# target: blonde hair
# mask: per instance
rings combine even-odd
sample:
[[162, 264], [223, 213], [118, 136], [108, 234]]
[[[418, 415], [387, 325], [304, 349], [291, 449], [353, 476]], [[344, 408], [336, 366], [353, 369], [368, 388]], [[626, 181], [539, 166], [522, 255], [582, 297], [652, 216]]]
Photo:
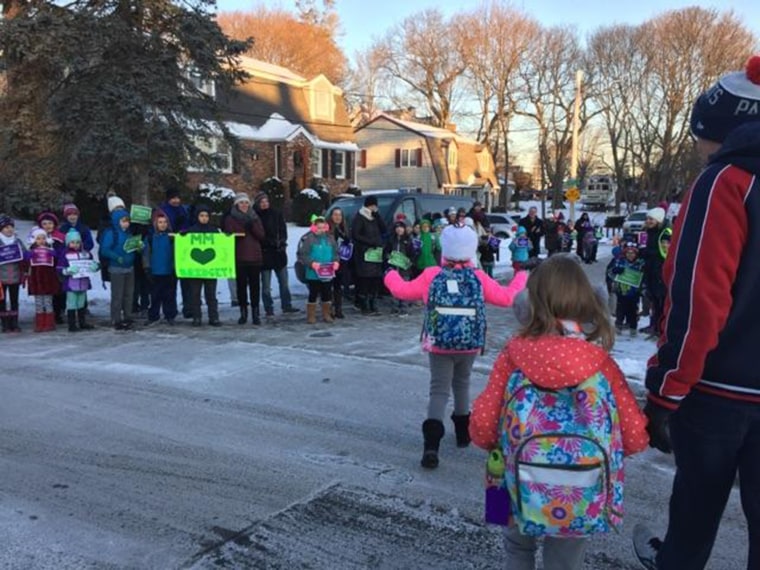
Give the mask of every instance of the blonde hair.
[[614, 343], [614, 330], [610, 323], [607, 310], [596, 295], [589, 280], [578, 261], [570, 255], [555, 255], [542, 262], [531, 274], [527, 283], [531, 312], [530, 322], [521, 329], [519, 335], [523, 337], [536, 337], [549, 334], [562, 334], [564, 329], [559, 321], [564, 320], [575, 321], [581, 325], [588, 340], [600, 342], [605, 349], [610, 350]]

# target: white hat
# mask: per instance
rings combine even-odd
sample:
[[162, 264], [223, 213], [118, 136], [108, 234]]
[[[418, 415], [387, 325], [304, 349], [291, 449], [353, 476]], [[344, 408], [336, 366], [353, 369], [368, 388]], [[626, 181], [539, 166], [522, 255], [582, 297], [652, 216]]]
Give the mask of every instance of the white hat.
[[476, 258], [476, 254], [478, 243], [478, 237], [476, 233], [472, 228], [465, 226], [449, 225], [444, 228], [440, 237], [442, 257], [448, 260], [457, 261], [470, 261]]
[[125, 203], [122, 199], [117, 196], [110, 196], [107, 201], [108, 210], [110, 214], [111, 213], [118, 208], [122, 208], [126, 209]]
[[28, 243], [33, 244], [38, 236], [43, 236], [47, 238], [47, 232], [43, 229], [35, 225], [31, 230], [28, 237]]
[[251, 200], [247, 193], [242, 192], [236, 194], [234, 199], [233, 204], [236, 205], [242, 202], [246, 202], [251, 203]]
[[663, 223], [665, 218], [666, 213], [664, 209], [660, 207], [656, 207], [651, 209], [647, 212], [647, 217], [653, 219], [659, 223]]

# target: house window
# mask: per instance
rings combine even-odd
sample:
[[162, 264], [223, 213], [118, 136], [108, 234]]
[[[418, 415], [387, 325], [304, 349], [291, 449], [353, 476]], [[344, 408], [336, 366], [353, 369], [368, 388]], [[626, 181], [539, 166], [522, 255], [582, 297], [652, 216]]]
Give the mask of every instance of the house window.
[[401, 149], [401, 167], [418, 167], [418, 153], [417, 149]]
[[233, 170], [233, 164], [232, 149], [226, 141], [218, 137], [192, 136], [193, 145], [201, 152], [210, 156], [210, 165], [201, 159], [191, 159], [188, 167], [188, 171], [198, 172], [209, 171], [224, 173], [231, 173]]
[[188, 74], [190, 82], [197, 91], [214, 99], [216, 95], [215, 86], [215, 82], [212, 80], [202, 78], [201, 74], [195, 69], [191, 69]]
[[487, 151], [483, 151], [478, 154], [478, 167], [481, 174], [486, 173], [490, 170], [490, 159], [489, 161], [490, 156]]
[[454, 169], [458, 166], [458, 154], [456, 144], [452, 141], [447, 148], [447, 163], [449, 168]]
[[314, 147], [311, 152], [312, 175], [317, 178], [323, 178], [322, 165], [322, 156], [321, 149]]
[[323, 120], [333, 122], [333, 99], [331, 90], [321, 88], [312, 89], [312, 114], [315, 119]]
[[281, 145], [275, 145], [274, 150], [275, 150], [274, 157], [275, 161], [274, 168], [274, 176], [279, 179], [282, 179], [282, 150]]
[[333, 166], [333, 177], [337, 179], [344, 179], [346, 176], [346, 155], [345, 151], [334, 151]]

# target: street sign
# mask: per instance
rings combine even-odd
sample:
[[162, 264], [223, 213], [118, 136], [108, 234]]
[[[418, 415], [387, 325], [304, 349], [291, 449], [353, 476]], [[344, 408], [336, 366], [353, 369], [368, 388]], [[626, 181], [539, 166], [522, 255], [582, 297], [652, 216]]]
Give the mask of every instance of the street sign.
[[566, 195], [566, 199], [571, 202], [575, 202], [581, 198], [581, 196], [580, 192], [577, 188], [573, 187], [573, 188], [568, 189], [565, 195]]
[[572, 188], [577, 188], [578, 184], [578, 180], [573, 178], [566, 180], [563, 184], [563, 188], [567, 189]]

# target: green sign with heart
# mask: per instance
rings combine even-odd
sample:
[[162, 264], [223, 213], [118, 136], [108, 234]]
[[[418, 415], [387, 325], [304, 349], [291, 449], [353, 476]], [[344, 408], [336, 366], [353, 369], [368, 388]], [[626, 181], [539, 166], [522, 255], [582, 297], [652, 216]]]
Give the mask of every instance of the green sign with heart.
[[177, 276], [181, 278], [222, 279], [232, 279], [236, 278], [235, 267], [235, 236], [218, 233], [191, 233], [175, 236], [175, 260]]

